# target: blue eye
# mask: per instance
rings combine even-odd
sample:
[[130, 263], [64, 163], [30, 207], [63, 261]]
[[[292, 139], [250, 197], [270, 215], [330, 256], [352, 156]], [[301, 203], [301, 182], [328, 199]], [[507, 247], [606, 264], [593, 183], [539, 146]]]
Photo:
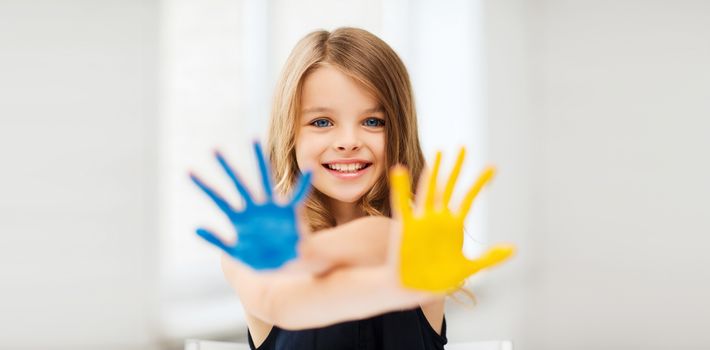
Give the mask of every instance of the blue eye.
[[382, 119], [376, 118], [372, 117], [374, 118], [369, 118], [364, 121], [363, 124], [364, 125], [370, 127], [381, 127], [385, 125], [385, 121]]
[[311, 125], [316, 126], [314, 127], [322, 128], [330, 126], [332, 126], [332, 124], [329, 120], [325, 119], [318, 119], [312, 122], [311, 121]]

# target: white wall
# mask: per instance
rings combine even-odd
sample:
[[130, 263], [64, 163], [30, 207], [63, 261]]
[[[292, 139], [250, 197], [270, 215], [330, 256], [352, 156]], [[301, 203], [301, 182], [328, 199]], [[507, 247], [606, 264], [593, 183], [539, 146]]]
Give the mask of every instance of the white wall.
[[0, 2], [0, 160], [2, 164], [0, 189], [0, 349], [147, 349], [153, 342], [155, 255], [157, 237], [155, 227], [156, 67], [158, 7], [156, 1], [4, 1]]
[[710, 65], [710, 3], [703, 1], [488, 1], [489, 96], [491, 156], [514, 171], [506, 185], [503, 173], [496, 185], [500, 197], [491, 201], [491, 234], [520, 235], [521, 261], [516, 261], [516, 283], [522, 291], [494, 290], [505, 295], [513, 293], [511, 309], [497, 317], [516, 320], [512, 327], [518, 349], [686, 349], [707, 348], [710, 344], [707, 326], [710, 322], [710, 259], [705, 251], [710, 242], [710, 216], [708, 210], [710, 167]]

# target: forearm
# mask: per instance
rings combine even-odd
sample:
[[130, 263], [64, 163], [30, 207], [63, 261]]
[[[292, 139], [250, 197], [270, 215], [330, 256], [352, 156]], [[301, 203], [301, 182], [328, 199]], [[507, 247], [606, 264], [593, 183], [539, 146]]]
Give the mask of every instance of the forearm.
[[222, 265], [226, 277], [239, 296], [247, 312], [267, 323], [288, 329], [302, 329], [323, 326], [349, 320], [360, 319], [394, 310], [414, 307], [431, 299], [433, 295], [403, 289], [395, 275], [387, 269], [386, 265], [374, 267], [360, 267], [340, 268], [322, 277], [314, 277], [308, 274], [294, 274], [277, 272], [271, 273], [258, 273], [239, 263], [224, 256]]
[[390, 241], [392, 219], [380, 216], [367, 216], [336, 227], [316, 232], [302, 240], [299, 246], [299, 258], [305, 262], [332, 268], [339, 265], [354, 266], [363, 266], [378, 265], [383, 263], [387, 254], [387, 248]]
[[286, 329], [301, 329], [319, 327], [346, 321], [366, 318], [390, 311], [414, 307], [432, 298], [431, 294], [402, 289], [385, 267], [354, 267], [337, 269], [324, 277], [275, 282], [265, 297], [271, 302], [271, 313], [273, 324]]

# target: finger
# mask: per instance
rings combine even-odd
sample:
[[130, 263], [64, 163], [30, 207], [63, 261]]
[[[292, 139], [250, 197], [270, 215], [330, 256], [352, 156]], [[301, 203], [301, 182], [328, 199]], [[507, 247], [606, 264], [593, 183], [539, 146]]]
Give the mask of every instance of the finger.
[[473, 202], [483, 186], [490, 181], [494, 174], [496, 170], [492, 167], [487, 167], [482, 173], [479, 177], [475, 184], [471, 187], [463, 201], [459, 210], [459, 217], [465, 218], [472, 205]]
[[299, 180], [296, 188], [297, 188], [291, 201], [289, 204], [294, 205], [298, 204], [303, 200], [310, 189], [310, 185], [312, 176], [312, 172], [308, 171], [303, 173]]
[[216, 157], [218, 161], [222, 167], [228, 175], [236, 187], [238, 191], [241, 196], [245, 201], [247, 207], [253, 204], [253, 199], [247, 188], [243, 183], [238, 177], [231, 166], [229, 165], [220, 152], [215, 152]]
[[391, 189], [392, 209], [394, 214], [401, 215], [402, 219], [409, 220], [412, 215], [410, 202], [411, 200], [411, 185], [408, 172], [403, 166], [399, 165], [393, 168], [390, 175]]
[[215, 191], [207, 185], [199, 178], [195, 175], [191, 173], [190, 177], [194, 183], [208, 195], [227, 216], [231, 219], [235, 212], [233, 208]]
[[420, 176], [415, 189], [413, 203], [413, 215], [418, 216], [424, 212], [425, 208], [424, 204], [425, 204], [427, 188], [428, 184], [428, 180], [430, 176], [430, 169], [424, 167], [421, 172]]
[[465, 155], [465, 148], [461, 147], [457, 157], [455, 165], [446, 185], [443, 197], [443, 206], [446, 207], [448, 206], [457, 180], [461, 170]]
[[476, 259], [467, 261], [466, 272], [467, 276], [474, 274], [483, 269], [497, 265], [509, 259], [515, 253], [515, 246], [508, 244], [497, 244]]
[[437, 178], [440, 165], [441, 161], [442, 154], [439, 150], [436, 155], [433, 168], [431, 173], [428, 179], [428, 186], [425, 203], [425, 211], [432, 211], [434, 208], [435, 199], [437, 188]]
[[231, 254], [231, 248], [214, 234], [210, 231], [206, 229], [202, 228], [198, 228], [196, 231], [197, 234], [208, 242], [216, 246], [226, 252]]
[[261, 175], [262, 182], [267, 201], [271, 201], [273, 198], [273, 194], [271, 181], [271, 177], [268, 164], [266, 159], [263, 153], [261, 145], [258, 141], [254, 141], [254, 146], [255, 152], [257, 156]]

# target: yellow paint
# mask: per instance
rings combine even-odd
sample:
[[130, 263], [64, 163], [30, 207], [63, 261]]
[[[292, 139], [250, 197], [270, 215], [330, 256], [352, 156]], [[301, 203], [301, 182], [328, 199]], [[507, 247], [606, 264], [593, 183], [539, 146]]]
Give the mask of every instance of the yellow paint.
[[441, 152], [437, 153], [434, 165], [426, 188], [418, 196], [426, 195], [422, 205], [414, 211], [411, 204], [410, 179], [407, 170], [400, 166], [395, 167], [391, 173], [392, 193], [394, 204], [395, 217], [399, 217], [402, 223], [402, 232], [399, 263], [401, 280], [404, 286], [413, 289], [435, 292], [450, 292], [461, 286], [465, 279], [481, 270], [503, 262], [513, 254], [515, 249], [514, 245], [504, 244], [495, 245], [475, 259], [470, 260], [463, 255], [464, 230], [464, 221], [475, 198], [483, 186], [490, 181], [496, 170], [492, 167], [486, 168], [470, 189], [456, 212], [449, 209], [449, 202], [464, 159], [465, 149], [461, 148], [454, 168], [447, 182], [443, 195], [437, 192], [436, 181], [441, 160]]

